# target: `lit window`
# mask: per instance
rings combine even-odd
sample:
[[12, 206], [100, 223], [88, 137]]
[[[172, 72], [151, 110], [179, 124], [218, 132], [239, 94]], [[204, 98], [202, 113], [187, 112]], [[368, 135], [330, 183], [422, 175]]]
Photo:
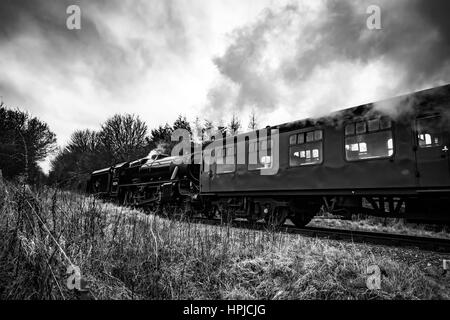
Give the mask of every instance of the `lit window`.
[[386, 117], [375, 119], [365, 121], [361, 121], [354, 124], [348, 124], [345, 128], [345, 145], [346, 159], [350, 161], [368, 159], [384, 158], [392, 156], [394, 152], [392, 135], [392, 131], [388, 129], [392, 127], [391, 121]]
[[345, 141], [346, 147], [346, 159], [350, 161], [368, 159], [384, 158], [392, 156], [394, 151], [393, 146], [393, 141], [392, 134], [391, 130], [383, 130], [364, 134], [346, 137]]
[[271, 163], [271, 156], [265, 156], [261, 157], [261, 162], [264, 166], [266, 168], [270, 167]]
[[388, 149], [393, 149], [393, 139], [392, 138], [388, 140]]
[[422, 148], [440, 146], [442, 145], [442, 130], [440, 126], [441, 121], [439, 116], [435, 116], [433, 117], [424, 118], [420, 119], [417, 119], [418, 141], [418, 145]]
[[[270, 168], [272, 166], [271, 157], [271, 150], [273, 143], [272, 139], [268, 144], [268, 140], [265, 138], [260, 140], [258, 145], [257, 141], [249, 141], [248, 170], [258, 170], [266, 168]], [[297, 135], [292, 135], [294, 136], [290, 136], [290, 141], [295, 139]], [[257, 148], [259, 144], [259, 149], [258, 151]]]
[[314, 158], [318, 158], [319, 156], [319, 150], [317, 149], [313, 149], [312, 152], [312, 157]]
[[393, 155], [393, 139], [391, 139], [393, 138], [389, 139], [387, 143], [388, 149], [388, 154], [389, 156]]
[[312, 130], [310, 131], [297, 134], [297, 144], [293, 145], [290, 145], [290, 167], [309, 165], [314, 164], [318, 164], [322, 162], [322, 150], [323, 130]]
[[367, 144], [364, 142], [360, 143], [359, 144], [359, 151], [362, 153], [367, 152]]

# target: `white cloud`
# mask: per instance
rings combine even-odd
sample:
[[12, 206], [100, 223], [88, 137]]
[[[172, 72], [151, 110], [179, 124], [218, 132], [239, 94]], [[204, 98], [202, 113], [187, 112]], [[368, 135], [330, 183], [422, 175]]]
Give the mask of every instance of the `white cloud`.
[[114, 113], [136, 113], [151, 127], [174, 121], [180, 112], [192, 120], [197, 116], [225, 120], [233, 112], [238, 112], [245, 128], [250, 110], [255, 109], [261, 125], [275, 124], [313, 115], [322, 115], [337, 109], [380, 99], [448, 81], [449, 62], [440, 69], [437, 64], [444, 59], [449, 47], [438, 24], [434, 25], [408, 2], [377, 0], [382, 9], [383, 32], [369, 33], [365, 28], [365, 7], [369, 1], [318, 1], [228, 0], [76, 1], [82, 9], [82, 31], [65, 30], [65, 7], [70, 1], [19, 1], [0, 4], [0, 16], [3, 34], [0, 33], [0, 94], [8, 105], [26, 109], [48, 123], [57, 136], [60, 145], [65, 144], [74, 130], [88, 128], [94, 129]]

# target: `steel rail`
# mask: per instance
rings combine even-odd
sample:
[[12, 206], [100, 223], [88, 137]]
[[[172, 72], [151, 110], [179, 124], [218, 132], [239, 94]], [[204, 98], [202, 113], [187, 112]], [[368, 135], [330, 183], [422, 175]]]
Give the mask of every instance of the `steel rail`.
[[[326, 238], [335, 240], [357, 242], [399, 247], [408, 247], [442, 253], [450, 253], [450, 239], [408, 235], [389, 233], [368, 231], [330, 228], [312, 227], [305, 227], [301, 228], [285, 225], [276, 229], [268, 227], [265, 223], [250, 223], [247, 221], [232, 221], [229, 226], [257, 230], [264, 230], [272, 232], [284, 232], [292, 234], [297, 234], [311, 237]], [[189, 220], [192, 222], [197, 222], [212, 225], [228, 225], [220, 219], [211, 219], [194, 217]]]

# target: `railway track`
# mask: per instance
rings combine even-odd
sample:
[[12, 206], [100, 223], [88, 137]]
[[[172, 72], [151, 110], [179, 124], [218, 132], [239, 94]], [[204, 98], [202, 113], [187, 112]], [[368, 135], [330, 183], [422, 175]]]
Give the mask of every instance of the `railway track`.
[[[285, 225], [275, 231], [302, 235], [312, 237], [317, 237], [337, 240], [384, 245], [389, 246], [414, 248], [442, 253], [450, 253], [450, 239], [435, 238], [406, 235], [378, 232], [340, 229], [313, 227], [298, 228], [291, 226]], [[264, 223], [249, 223], [248, 221], [238, 220], [230, 223], [230, 226], [250, 229], [274, 231], [269, 229]], [[192, 218], [191, 221], [211, 225], [222, 225], [225, 223], [220, 219]]]

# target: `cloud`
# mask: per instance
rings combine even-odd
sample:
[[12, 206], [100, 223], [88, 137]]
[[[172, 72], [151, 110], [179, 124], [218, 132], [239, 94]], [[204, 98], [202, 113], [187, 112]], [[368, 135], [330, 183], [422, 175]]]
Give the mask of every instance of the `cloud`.
[[[227, 122], [234, 111], [243, 120], [251, 109], [256, 111], [260, 124], [264, 126], [327, 113], [333, 110], [373, 101], [448, 82], [450, 71], [450, 40], [449, 23], [446, 15], [449, 6], [446, 1], [402, 0], [391, 1], [315, 0], [282, 1], [262, 0], [163, 0], [1, 0], [0, 5], [0, 94], [7, 105], [25, 109], [47, 122], [58, 137], [59, 144], [63, 146], [74, 129], [95, 129], [114, 113], [137, 113], [151, 128], [174, 120], [180, 112], [193, 120], [196, 115]], [[382, 10], [382, 30], [370, 31], [366, 28], [366, 9], [369, 4], [379, 5]], [[74, 31], [66, 28], [66, 7], [73, 4], [80, 5], [82, 13], [82, 29]]]
[[[44, 118], [58, 134], [61, 143], [65, 142], [71, 131], [84, 126], [94, 127], [116, 112], [144, 109], [147, 114], [151, 98], [144, 93], [151, 94], [153, 90], [164, 91], [157, 88], [165, 77], [175, 76], [181, 72], [180, 65], [190, 63], [194, 51], [193, 44], [194, 37], [188, 37], [189, 28], [186, 21], [190, 16], [184, 12], [184, 8], [180, 1], [97, 1], [35, 0], [0, 1], [0, 44], [2, 49], [0, 53], [0, 93], [8, 104], [16, 105]], [[66, 8], [73, 4], [80, 5], [82, 14], [81, 30], [67, 30], [66, 25]], [[155, 98], [155, 104], [166, 97]], [[190, 14], [196, 14], [194, 8]]]
[[[168, 52], [184, 57], [189, 56], [189, 43], [185, 36], [182, 12], [177, 11], [172, 1], [152, 1], [152, 6], [146, 6], [140, 1], [96, 1], [40, 0], [34, 1], [21, 0], [0, 2], [0, 20], [2, 24], [0, 39], [21, 61], [21, 65], [33, 68], [38, 72], [44, 73], [42, 69], [50, 70], [69, 84], [75, 73], [89, 78], [100, 89], [112, 91], [122, 88], [124, 84], [131, 87], [141, 80], [142, 71], [150, 68], [157, 58], [161, 60], [160, 51]], [[66, 8], [73, 3], [79, 5], [82, 10], [82, 29], [74, 31], [66, 28]], [[11, 58], [4, 63], [11, 62]], [[155, 50], [158, 46], [160, 50]]]
[[[257, 107], [260, 114], [267, 119], [287, 121], [286, 114], [297, 117], [323, 115], [337, 109], [376, 100], [450, 82], [450, 23], [445, 14], [450, 5], [445, 1], [433, 1], [432, 5], [425, 1], [389, 1], [381, 0], [349, 1], [326, 0], [314, 3], [301, 1], [278, 7], [267, 8], [255, 21], [233, 31], [230, 35], [230, 42], [224, 53], [213, 60], [220, 72], [220, 77], [228, 81], [220, 80], [211, 89], [215, 96], [221, 96], [221, 84], [228, 83], [223, 87], [226, 92], [231, 85], [238, 88], [234, 94], [228, 94], [229, 101], [221, 101], [221, 105], [244, 111]], [[382, 30], [369, 30], [366, 26], [368, 5], [378, 5], [381, 9]], [[220, 113], [209, 112], [211, 117], [229, 113], [221, 107]], [[215, 100], [210, 100], [205, 110], [211, 110]]]

